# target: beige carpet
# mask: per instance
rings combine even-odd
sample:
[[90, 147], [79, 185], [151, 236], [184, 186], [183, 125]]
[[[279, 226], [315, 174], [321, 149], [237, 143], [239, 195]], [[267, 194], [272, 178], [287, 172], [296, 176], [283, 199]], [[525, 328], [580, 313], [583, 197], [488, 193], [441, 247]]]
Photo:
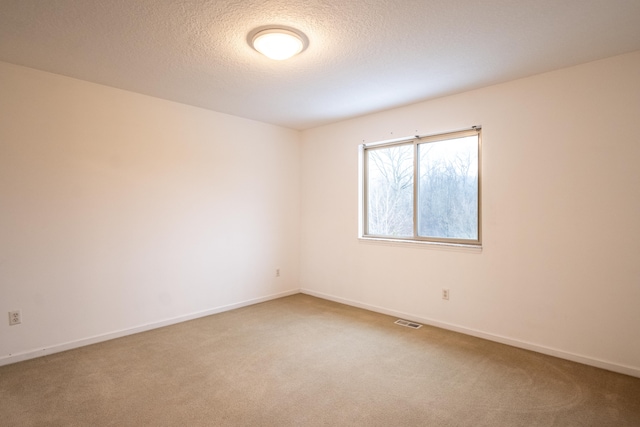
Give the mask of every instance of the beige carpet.
[[414, 330], [393, 324], [394, 318], [303, 295], [297, 295], [156, 330], [0, 368], [0, 426], [416, 426], [640, 426], [640, 383], [639, 379], [431, 327]]

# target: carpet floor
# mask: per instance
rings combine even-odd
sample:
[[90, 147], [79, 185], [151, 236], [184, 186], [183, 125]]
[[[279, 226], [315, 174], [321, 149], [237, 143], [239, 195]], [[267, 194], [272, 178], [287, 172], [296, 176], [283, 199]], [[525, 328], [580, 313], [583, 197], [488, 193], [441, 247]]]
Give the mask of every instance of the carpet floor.
[[415, 330], [393, 324], [395, 318], [300, 294], [28, 361], [0, 367], [0, 426], [475, 426], [640, 426], [640, 379], [428, 326]]

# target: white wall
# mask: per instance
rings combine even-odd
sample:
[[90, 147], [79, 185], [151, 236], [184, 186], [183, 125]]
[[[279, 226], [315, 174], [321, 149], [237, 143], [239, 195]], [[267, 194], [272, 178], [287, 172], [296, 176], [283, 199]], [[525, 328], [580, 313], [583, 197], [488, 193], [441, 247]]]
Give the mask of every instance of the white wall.
[[[304, 292], [462, 331], [639, 376], [640, 374], [640, 51], [617, 57], [325, 126], [303, 132], [302, 167], [302, 241], [301, 286]], [[357, 239], [358, 212], [358, 144], [409, 136], [469, 128], [473, 125], [483, 125], [483, 250], [366, 243]], [[451, 300], [443, 301], [440, 297], [441, 288], [450, 288]]]
[[[640, 52], [634, 53], [305, 131], [301, 153], [298, 132], [0, 62], [0, 315], [0, 364], [7, 363], [294, 292], [301, 286], [305, 292], [458, 330], [640, 376], [640, 144], [637, 127], [640, 114]], [[483, 250], [367, 243], [357, 240], [357, 147], [360, 143], [464, 128], [478, 124], [483, 125]], [[8, 327], [6, 312], [21, 308], [24, 324]], [[442, 287], [451, 289], [451, 301], [440, 300]], [[282, 277], [274, 278], [274, 268], [281, 268]]]
[[[299, 180], [300, 149], [299, 132], [29, 69], [0, 62], [0, 315], [0, 364], [18, 360], [297, 291], [299, 272]], [[22, 309], [23, 324], [8, 327], [7, 311]], [[281, 268], [281, 277], [275, 278], [275, 268]]]

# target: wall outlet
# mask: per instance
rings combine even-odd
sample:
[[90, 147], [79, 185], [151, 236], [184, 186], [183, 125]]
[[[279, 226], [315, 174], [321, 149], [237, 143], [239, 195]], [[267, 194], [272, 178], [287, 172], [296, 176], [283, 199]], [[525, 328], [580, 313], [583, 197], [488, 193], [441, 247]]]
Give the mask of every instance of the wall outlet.
[[450, 289], [444, 289], [443, 287], [442, 292], [442, 299], [445, 300], [449, 300], [450, 295], [449, 290]]
[[9, 325], [11, 326], [21, 324], [21, 311], [19, 310], [15, 310], [17, 311], [13, 311], [9, 312]]
[[280, 269], [276, 269], [275, 277], [276, 275], [276, 277], [280, 277]]

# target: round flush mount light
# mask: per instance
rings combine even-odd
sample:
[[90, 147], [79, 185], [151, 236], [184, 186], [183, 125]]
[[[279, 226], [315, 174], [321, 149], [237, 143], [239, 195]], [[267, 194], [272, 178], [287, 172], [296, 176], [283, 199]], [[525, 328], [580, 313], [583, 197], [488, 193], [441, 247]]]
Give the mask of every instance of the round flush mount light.
[[254, 30], [249, 36], [250, 45], [257, 51], [274, 60], [285, 60], [303, 51], [308, 46], [308, 40], [304, 34], [294, 29], [278, 27], [268, 27]]

